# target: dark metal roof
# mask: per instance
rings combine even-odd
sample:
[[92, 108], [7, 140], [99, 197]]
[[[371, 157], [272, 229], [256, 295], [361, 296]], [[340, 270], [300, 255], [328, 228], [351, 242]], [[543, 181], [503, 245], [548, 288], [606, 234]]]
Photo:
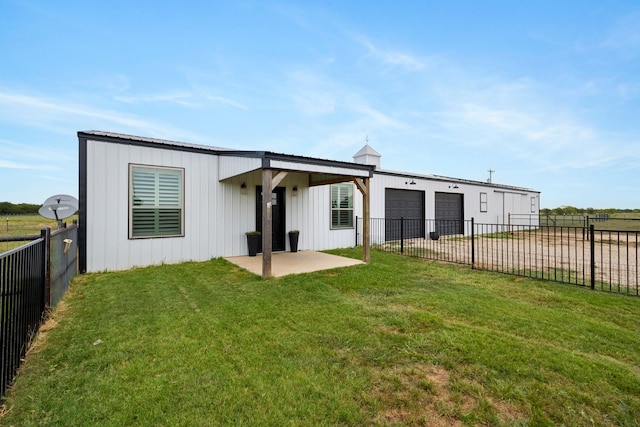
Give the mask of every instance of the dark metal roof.
[[199, 145], [183, 142], [162, 139], [125, 134], [103, 131], [92, 130], [88, 131], [78, 131], [78, 137], [84, 137], [88, 139], [109, 140], [109, 141], [118, 140], [124, 142], [128, 141], [132, 142], [140, 142], [152, 144], [160, 146], [190, 148], [205, 151], [225, 151], [229, 149], [219, 147]]

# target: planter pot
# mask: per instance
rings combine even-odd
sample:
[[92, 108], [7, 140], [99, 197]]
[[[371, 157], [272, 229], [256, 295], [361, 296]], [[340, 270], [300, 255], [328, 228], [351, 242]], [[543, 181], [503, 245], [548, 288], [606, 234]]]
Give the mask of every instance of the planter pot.
[[291, 252], [297, 252], [298, 250], [299, 232], [289, 232], [289, 238], [290, 248]]
[[261, 235], [259, 234], [247, 234], [247, 242], [248, 246], [249, 256], [256, 256], [261, 237]]
[[433, 240], [438, 240], [439, 238], [440, 237], [438, 232], [430, 232], [430, 239]]

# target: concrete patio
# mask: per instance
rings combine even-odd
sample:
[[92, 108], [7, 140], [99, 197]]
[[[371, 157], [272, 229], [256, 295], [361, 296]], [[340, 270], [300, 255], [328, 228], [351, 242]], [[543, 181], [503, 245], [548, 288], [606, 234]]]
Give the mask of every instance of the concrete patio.
[[[291, 274], [297, 274], [350, 266], [364, 264], [363, 261], [314, 251], [300, 251], [298, 252], [274, 252], [272, 255], [272, 277], [279, 277]], [[245, 256], [229, 257], [225, 259], [257, 275], [262, 275], [262, 253], [254, 257]]]

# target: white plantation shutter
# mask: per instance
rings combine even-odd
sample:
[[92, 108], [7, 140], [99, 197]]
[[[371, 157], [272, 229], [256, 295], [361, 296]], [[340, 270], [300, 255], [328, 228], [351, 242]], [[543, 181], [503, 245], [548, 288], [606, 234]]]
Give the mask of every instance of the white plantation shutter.
[[183, 169], [165, 168], [131, 165], [130, 170], [130, 238], [146, 237], [183, 236], [183, 179], [184, 173]]
[[331, 228], [353, 228], [353, 184], [335, 184], [331, 186]]

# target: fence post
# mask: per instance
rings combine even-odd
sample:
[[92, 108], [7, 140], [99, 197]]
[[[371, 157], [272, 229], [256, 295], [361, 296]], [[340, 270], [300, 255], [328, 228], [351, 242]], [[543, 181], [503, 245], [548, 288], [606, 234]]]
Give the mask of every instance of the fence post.
[[472, 217], [471, 220], [471, 265], [472, 269], [475, 269], [475, 247], [474, 238], [475, 230], [474, 221], [474, 217]]
[[594, 224], [589, 225], [590, 244], [590, 248], [591, 258], [590, 269], [591, 281], [590, 285], [592, 290], [595, 289], [595, 228]]
[[42, 276], [44, 279], [43, 287], [44, 285], [43, 300], [41, 308], [43, 312], [45, 308], [50, 307], [51, 297], [51, 276], [50, 259], [51, 255], [50, 246], [50, 237], [51, 229], [48, 227], [41, 229], [41, 236], [44, 240], [43, 245], [43, 272]]
[[401, 246], [401, 253], [404, 253], [404, 217], [401, 217], [400, 220], [400, 228]]
[[[585, 217], [585, 226], [583, 230], [583, 237], [584, 239], [584, 234], [589, 227], [590, 222], [589, 221], [589, 217], [587, 214]], [[587, 238], [588, 240], [590, 237], [590, 233], [588, 233]]]

